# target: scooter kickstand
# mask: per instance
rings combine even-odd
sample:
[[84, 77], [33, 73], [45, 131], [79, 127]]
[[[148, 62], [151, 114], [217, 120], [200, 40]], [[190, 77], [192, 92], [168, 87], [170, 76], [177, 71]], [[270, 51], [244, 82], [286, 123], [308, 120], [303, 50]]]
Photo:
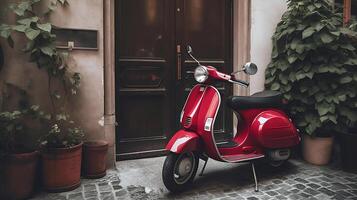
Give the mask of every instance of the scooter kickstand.
[[258, 183], [255, 170], [254, 163], [255, 162], [251, 162], [251, 165], [253, 173], [255, 184], [255, 192], [258, 192], [259, 191], [258, 187]]
[[203, 173], [207, 164], [208, 160], [208, 159], [209, 158], [205, 159], [205, 162], [200, 174], [199, 175], [199, 176], [203, 176]]

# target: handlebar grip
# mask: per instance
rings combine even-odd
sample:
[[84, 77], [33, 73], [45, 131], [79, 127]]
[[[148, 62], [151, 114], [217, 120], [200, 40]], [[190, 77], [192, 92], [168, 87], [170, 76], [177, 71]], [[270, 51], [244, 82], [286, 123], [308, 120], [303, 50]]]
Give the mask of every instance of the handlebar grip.
[[239, 83], [248, 87], [249, 86], [249, 82], [238, 80], [233, 80]]
[[242, 85], [246, 87], [250, 86], [249, 85], [249, 82], [238, 80], [229, 80], [229, 82], [230, 82]]

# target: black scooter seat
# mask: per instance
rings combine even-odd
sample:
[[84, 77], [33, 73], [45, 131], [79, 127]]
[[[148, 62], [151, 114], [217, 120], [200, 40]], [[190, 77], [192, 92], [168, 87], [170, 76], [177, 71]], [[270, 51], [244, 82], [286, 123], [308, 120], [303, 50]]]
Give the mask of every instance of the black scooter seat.
[[280, 92], [276, 91], [272, 91], [266, 90], [268, 91], [264, 91], [256, 93], [251, 96], [232, 96], [227, 99], [227, 106], [236, 111], [240, 110], [256, 108], [281, 108], [282, 106], [282, 95]]

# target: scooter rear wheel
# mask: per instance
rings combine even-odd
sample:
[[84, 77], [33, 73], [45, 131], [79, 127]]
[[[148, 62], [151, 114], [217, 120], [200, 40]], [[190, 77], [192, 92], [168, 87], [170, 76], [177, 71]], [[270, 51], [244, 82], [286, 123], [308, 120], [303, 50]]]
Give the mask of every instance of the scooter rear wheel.
[[164, 184], [169, 191], [174, 193], [181, 192], [191, 184], [196, 174], [198, 166], [199, 160], [198, 155], [193, 152], [188, 152], [180, 154], [177, 154], [170, 152], [166, 159], [164, 163], [162, 174]]

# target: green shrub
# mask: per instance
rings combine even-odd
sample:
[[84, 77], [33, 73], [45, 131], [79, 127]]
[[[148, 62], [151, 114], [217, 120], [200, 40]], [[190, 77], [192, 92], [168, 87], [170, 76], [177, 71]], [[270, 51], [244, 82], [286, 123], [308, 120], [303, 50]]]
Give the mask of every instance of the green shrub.
[[356, 98], [357, 86], [357, 74], [356, 69], [357, 61], [355, 33], [352, 29], [343, 28], [343, 15], [338, 9], [334, 9], [328, 0], [290, 0], [288, 3], [288, 9], [284, 14], [280, 23], [278, 23], [276, 30], [272, 39], [273, 43], [272, 60], [266, 71], [266, 88], [273, 90], [279, 90], [284, 94], [284, 98], [289, 101], [289, 111], [295, 123], [301, 132], [313, 135], [322, 136], [332, 132], [331, 129], [342, 129], [354, 123], [357, 119], [357, 114], [356, 110], [357, 104]]

